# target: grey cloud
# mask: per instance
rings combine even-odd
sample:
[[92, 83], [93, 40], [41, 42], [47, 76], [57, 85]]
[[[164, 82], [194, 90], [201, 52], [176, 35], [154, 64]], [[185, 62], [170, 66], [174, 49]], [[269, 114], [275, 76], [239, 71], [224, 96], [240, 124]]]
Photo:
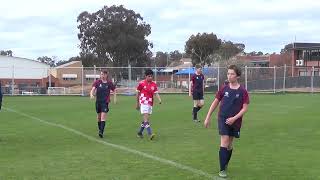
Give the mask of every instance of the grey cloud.
[[303, 4], [288, 0], [276, 1], [234, 0], [226, 1], [199, 0], [195, 1], [178, 1], [158, 0], [154, 2], [139, 0], [135, 1], [117, 0], [101, 1], [97, 4], [84, 2], [78, 4], [76, 9], [65, 10], [60, 14], [52, 12], [46, 16], [20, 16], [20, 18], [8, 18], [0, 17], [0, 49], [4, 49], [15, 48], [16, 52], [24, 56], [38, 57], [43, 55], [63, 57], [65, 59], [78, 54], [79, 50], [77, 46], [79, 42], [77, 38], [78, 29], [76, 20], [77, 16], [81, 11], [85, 10], [93, 12], [103, 7], [103, 5], [122, 4], [127, 8], [141, 14], [146, 22], [152, 26], [152, 32], [148, 39], [154, 43], [154, 51], [162, 50], [163, 51], [184, 50], [185, 43], [192, 34], [207, 32], [212, 32], [217, 34], [219, 38], [244, 43], [247, 51], [279, 52], [284, 45], [291, 42], [295, 36], [297, 40], [319, 42], [320, 40], [318, 33], [320, 29], [319, 11], [320, 3], [315, 1], [305, 0]]

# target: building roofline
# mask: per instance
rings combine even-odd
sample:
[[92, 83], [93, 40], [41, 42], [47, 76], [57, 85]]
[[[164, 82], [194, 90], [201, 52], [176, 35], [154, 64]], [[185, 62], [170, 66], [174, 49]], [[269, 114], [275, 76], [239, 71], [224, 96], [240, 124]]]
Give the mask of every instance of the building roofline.
[[16, 58], [18, 59], [30, 61], [38, 63], [49, 66], [48, 64], [42, 62], [32, 59], [25, 58], [13, 56], [10, 56], [0, 55], [0, 57]]
[[56, 67], [57, 68], [61, 68], [66, 67], [73, 64], [80, 62], [82, 61], [72, 61], [67, 63], [66, 63]]
[[293, 43], [288, 44], [284, 47], [287, 49], [320, 49], [320, 43], [307, 43], [295, 42]]

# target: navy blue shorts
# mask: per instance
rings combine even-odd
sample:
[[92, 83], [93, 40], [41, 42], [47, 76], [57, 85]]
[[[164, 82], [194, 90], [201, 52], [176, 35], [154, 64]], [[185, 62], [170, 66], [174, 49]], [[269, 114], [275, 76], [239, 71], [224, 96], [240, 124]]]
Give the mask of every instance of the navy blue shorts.
[[96, 112], [99, 113], [104, 112], [105, 113], [109, 112], [109, 110], [108, 103], [104, 102], [96, 102]]
[[193, 100], [203, 100], [204, 99], [203, 96], [203, 92], [199, 92], [195, 91], [194, 93], [193, 91]]
[[218, 119], [218, 123], [219, 133], [221, 135], [226, 135], [231, 136], [237, 138], [241, 137], [240, 136], [240, 128], [234, 127], [236, 126], [232, 125], [231, 126], [225, 123], [226, 122], [226, 118], [219, 117]]

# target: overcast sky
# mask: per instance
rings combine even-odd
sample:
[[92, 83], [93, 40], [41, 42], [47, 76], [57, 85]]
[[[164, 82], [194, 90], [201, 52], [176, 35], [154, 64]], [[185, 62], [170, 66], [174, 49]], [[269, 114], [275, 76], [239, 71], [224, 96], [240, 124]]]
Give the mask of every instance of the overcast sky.
[[148, 38], [154, 45], [153, 52], [162, 51], [184, 50], [184, 46], [190, 35], [205, 32], [213, 32], [221, 39], [246, 44], [245, 52], [256, 51], [262, 51], [266, 53], [279, 52], [285, 45], [294, 41], [299, 42], [320, 42], [320, 1], [312, 0], [306, 0], [302, 1], [294, 0], [229, 0], [225, 1], [215, 0], [94, 0], [1, 0], [0, 13], [0, 50], [13, 50], [14, 56], [35, 59], [41, 56], [56, 56], [60, 60], [67, 60], [71, 57], [79, 54], [79, 41], [77, 37], [78, 32], [76, 18], [82, 11], [94, 12], [100, 9], [105, 5], [109, 6], [123, 4], [125, 8], [134, 10], [136, 13], [140, 13], [146, 22], [151, 25], [152, 33]]

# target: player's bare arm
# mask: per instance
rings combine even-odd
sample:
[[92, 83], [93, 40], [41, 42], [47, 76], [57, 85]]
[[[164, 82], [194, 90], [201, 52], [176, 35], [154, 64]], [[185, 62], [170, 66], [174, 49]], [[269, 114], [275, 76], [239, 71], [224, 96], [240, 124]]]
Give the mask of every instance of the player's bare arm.
[[93, 99], [94, 99], [94, 95], [96, 90], [96, 87], [92, 87], [91, 91], [90, 92], [90, 98]]
[[219, 101], [216, 97], [215, 99], [212, 103], [208, 112], [206, 118], [204, 122], [204, 125], [207, 129], [210, 125], [211, 119], [211, 116], [214, 111], [218, 105], [219, 103]]
[[203, 94], [205, 91], [205, 83], [203, 79]]
[[156, 92], [156, 96], [159, 102], [160, 105], [162, 103], [161, 98], [158, 92]]
[[191, 90], [192, 86], [192, 81], [190, 81], [189, 86], [189, 96], [193, 95], [192, 94]]
[[139, 99], [140, 93], [141, 92], [137, 90], [136, 93], [136, 109], [139, 110], [140, 108]]
[[115, 88], [113, 91], [113, 96], [114, 104], [118, 103], [117, 102], [117, 93]]

